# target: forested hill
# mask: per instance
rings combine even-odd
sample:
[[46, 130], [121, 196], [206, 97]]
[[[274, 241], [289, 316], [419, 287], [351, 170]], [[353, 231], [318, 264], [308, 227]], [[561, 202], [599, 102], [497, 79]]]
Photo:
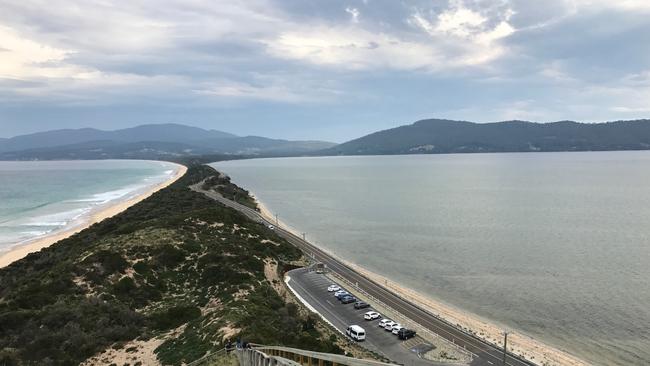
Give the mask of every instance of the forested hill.
[[483, 124], [461, 121], [430, 119], [416, 122], [412, 124], [378, 132], [320, 151], [321, 155], [349, 155], [449, 153], [496, 152], [563, 151], [639, 150], [650, 149], [650, 120], [621, 121], [602, 123], [580, 123], [569, 121], [549, 123], [536, 123], [521, 121], [509, 121]]
[[299, 155], [331, 147], [334, 143], [319, 141], [294, 141], [256, 136], [237, 136], [229, 133], [176, 124], [154, 124], [110, 131], [106, 131], [89, 128], [46, 131], [4, 139], [0, 139], [0, 160], [67, 160], [90, 159], [130, 159], [175, 160], [188, 156], [207, 155], [215, 154], [257, 156], [274, 156]]

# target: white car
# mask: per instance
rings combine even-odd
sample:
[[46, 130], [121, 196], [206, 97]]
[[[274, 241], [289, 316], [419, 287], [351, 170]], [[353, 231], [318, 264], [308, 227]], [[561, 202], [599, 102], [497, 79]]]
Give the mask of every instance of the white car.
[[339, 298], [339, 296], [346, 294], [350, 294], [346, 291], [341, 289], [342, 290], [339, 290], [335, 292], [334, 291], [334, 296], [338, 298]]
[[270, 230], [274, 230], [276, 228], [272, 225], [268, 225], [268, 227]]
[[373, 311], [369, 311], [364, 314], [364, 319], [367, 320], [373, 320], [378, 319], [382, 316], [377, 312]]
[[357, 325], [352, 325], [347, 328], [346, 333], [352, 339], [357, 341], [361, 341], [365, 340], [365, 330], [361, 327]]
[[387, 331], [392, 331], [393, 326], [399, 324], [393, 321], [390, 321], [385, 324], [384, 329]]
[[399, 325], [393, 326], [393, 328], [391, 332], [395, 335], [398, 335], [399, 330], [403, 329], [405, 327], [402, 327], [402, 326], [398, 324]]
[[393, 320], [387, 319], [382, 319], [379, 323], [378, 321], [378, 326], [382, 328], [385, 328], [386, 324], [390, 323], [388, 322], [395, 323], [391, 321]]
[[337, 285], [334, 284], [330, 285], [327, 289], [328, 292], [335, 292], [341, 290], [341, 288]]

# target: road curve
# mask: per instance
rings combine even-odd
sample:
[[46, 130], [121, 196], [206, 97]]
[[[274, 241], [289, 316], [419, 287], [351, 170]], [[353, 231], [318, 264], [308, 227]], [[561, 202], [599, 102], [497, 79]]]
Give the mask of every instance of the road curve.
[[[470, 365], [483, 365], [488, 366], [503, 365], [503, 349], [497, 347], [482, 340], [477, 337], [462, 330], [385, 288], [380, 284], [360, 274], [323, 250], [288, 231], [280, 227], [276, 227], [275, 232], [290, 243], [300, 249], [306, 254], [311, 255], [317, 261], [324, 263], [332, 271], [343, 277], [351, 283], [357, 283], [359, 288], [390, 307], [424, 327], [446, 339], [464, 348], [476, 356]], [[228, 199], [213, 191], [206, 191], [201, 189], [201, 184], [196, 184], [189, 188], [240, 212], [252, 220], [268, 225], [275, 225], [275, 223], [267, 220], [257, 211]], [[506, 359], [506, 365], [519, 366], [535, 366], [535, 364], [508, 352]]]

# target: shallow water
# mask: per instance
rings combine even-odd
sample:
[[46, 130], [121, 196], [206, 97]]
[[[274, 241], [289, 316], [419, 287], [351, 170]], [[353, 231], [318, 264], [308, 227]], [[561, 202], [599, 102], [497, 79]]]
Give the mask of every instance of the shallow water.
[[131, 198], [141, 190], [169, 179], [175, 168], [169, 163], [146, 161], [126, 161], [108, 160], [106, 161], [64, 161], [18, 162], [0, 161], [0, 253], [16, 245], [57, 231], [64, 230], [81, 222], [96, 209]]
[[215, 167], [228, 173], [235, 182], [252, 191], [287, 224], [307, 234], [308, 238], [343, 257], [434, 298], [547, 342], [596, 364], [605, 365], [648, 365], [650, 358], [650, 152], [591, 152], [584, 153], [479, 154], [260, 159], [214, 163]]

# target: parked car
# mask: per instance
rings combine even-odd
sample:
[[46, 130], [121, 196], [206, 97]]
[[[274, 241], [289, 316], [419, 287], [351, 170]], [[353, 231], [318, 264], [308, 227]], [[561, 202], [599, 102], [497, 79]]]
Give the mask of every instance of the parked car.
[[397, 335], [400, 340], [406, 340], [416, 336], [416, 331], [410, 329], [404, 328], [403, 328], [398, 331]]
[[392, 331], [392, 327], [397, 324], [399, 324], [391, 320], [385, 324], [384, 329], [387, 331]]
[[335, 298], [336, 297], [340, 296], [339, 295], [344, 293], [347, 294], [347, 291], [343, 290], [344, 289], [340, 289], [334, 292], [334, 294]]
[[328, 293], [329, 292], [335, 292], [341, 290], [341, 289], [338, 285], [334, 284], [333, 284], [331, 285], [327, 288]]
[[400, 325], [393, 327], [391, 332], [393, 333], [391, 334], [398, 335], [399, 330], [403, 329], [405, 328]]
[[367, 320], [373, 320], [378, 319], [382, 316], [377, 312], [373, 311], [369, 311], [364, 314], [364, 319]]
[[346, 304], [352, 303], [356, 301], [357, 299], [355, 297], [348, 295], [349, 296], [345, 296], [340, 299], [341, 303]]
[[365, 330], [361, 327], [357, 325], [349, 325], [346, 330], [346, 334], [352, 339], [357, 341], [361, 341], [365, 340]]
[[378, 326], [382, 328], [384, 328], [388, 322], [392, 322], [392, 320], [388, 319], [382, 319], [379, 323], [378, 321]]
[[335, 295], [335, 297], [339, 300], [340, 300], [344, 297], [347, 296], [351, 296], [348, 292], [344, 291], [340, 292], [339, 291], [338, 295]]
[[274, 225], [268, 225], [268, 227], [270, 230], [274, 230], [275, 229]]
[[367, 303], [362, 301], [357, 301], [356, 303], [355, 301], [354, 308], [357, 309], [362, 309], [370, 307], [371, 306]]

